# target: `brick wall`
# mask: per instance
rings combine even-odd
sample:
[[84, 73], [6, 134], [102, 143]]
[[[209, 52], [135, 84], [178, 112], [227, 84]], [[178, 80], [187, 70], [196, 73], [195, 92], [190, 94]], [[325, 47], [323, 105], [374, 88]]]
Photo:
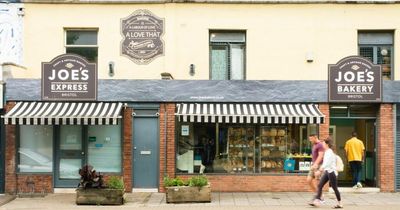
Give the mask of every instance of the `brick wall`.
[[329, 104], [319, 104], [319, 108], [323, 115], [324, 113], [325, 117], [324, 123], [319, 125], [319, 138], [322, 139], [326, 139], [329, 135], [329, 125], [330, 127], [329, 120], [330, 116], [329, 109]]
[[[175, 114], [175, 104], [171, 103], [160, 104], [160, 115], [159, 119], [160, 131], [160, 158], [159, 167], [160, 171], [159, 182], [159, 191], [164, 192], [163, 184], [163, 180], [164, 174], [166, 172], [169, 177], [175, 177]], [[167, 135], [167, 144], [165, 144], [165, 135]], [[165, 158], [165, 149], [167, 149], [167, 158]], [[165, 131], [165, 120], [167, 120], [166, 126], [167, 128]], [[165, 162], [167, 165], [167, 170], [165, 171]], [[167, 113], [165, 116], [165, 112]]]
[[[241, 176], [237, 175], [233, 176], [229, 175], [208, 175], [209, 182], [211, 183], [211, 187], [212, 191], [217, 192], [255, 192], [259, 191], [278, 192], [282, 192], [286, 191], [289, 192], [300, 191], [298, 192], [310, 191], [310, 187], [306, 182], [306, 176], [300, 175], [289, 176], [281, 175], [283, 176], [277, 175], [276, 176], [272, 175], [263, 176], [245, 175]], [[191, 176], [178, 176], [185, 179]]]
[[18, 193], [31, 193], [32, 191], [35, 193], [49, 193], [53, 192], [53, 177], [52, 175], [38, 174], [18, 174], [17, 176], [18, 184], [17, 182], [17, 187]]
[[132, 108], [125, 108], [123, 111], [123, 152], [122, 150], [123, 158], [123, 162], [122, 160], [123, 166], [123, 176], [125, 185], [125, 189], [128, 193], [132, 191], [132, 134], [133, 136], [132, 129], [132, 115], [133, 111]]
[[377, 127], [378, 131], [377, 141], [378, 141], [377, 147], [378, 155], [377, 162], [378, 160], [378, 183], [382, 192], [392, 192], [395, 190], [394, 187], [394, 146], [395, 148], [394, 139], [394, 134], [393, 111], [393, 104], [381, 104], [379, 112], [378, 123]]
[[[5, 191], [6, 193], [15, 194], [17, 189], [16, 186], [17, 186], [16, 167], [16, 161], [15, 157], [16, 149], [16, 126], [12, 125], [5, 125], [6, 138], [5, 141]], [[8, 102], [5, 107], [5, 112], [7, 112], [12, 109], [15, 105], [15, 103], [13, 102]]]
[[[53, 192], [53, 179], [52, 175], [48, 174], [17, 174], [16, 171], [16, 125], [5, 125], [6, 129], [5, 156], [5, 192], [11, 194], [21, 193], [32, 192], [32, 190], [36, 193], [46, 193]], [[16, 102], [9, 102], [6, 104], [5, 111], [7, 112], [15, 106]]]

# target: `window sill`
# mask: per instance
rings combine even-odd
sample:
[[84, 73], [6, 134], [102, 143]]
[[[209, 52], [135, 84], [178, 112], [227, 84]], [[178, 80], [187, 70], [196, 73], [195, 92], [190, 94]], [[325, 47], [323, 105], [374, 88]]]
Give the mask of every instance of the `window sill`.
[[53, 176], [53, 172], [16, 172], [17, 175], [49, 175]]

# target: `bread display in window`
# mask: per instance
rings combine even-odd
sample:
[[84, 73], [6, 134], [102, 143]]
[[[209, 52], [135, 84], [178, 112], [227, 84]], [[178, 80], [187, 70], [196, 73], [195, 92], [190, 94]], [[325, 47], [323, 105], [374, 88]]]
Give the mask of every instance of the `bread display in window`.
[[[254, 160], [256, 143], [255, 142], [255, 131], [254, 127], [235, 127], [233, 126], [228, 128], [228, 152], [229, 166], [224, 166], [226, 171], [230, 173], [247, 172], [255, 173], [255, 165], [256, 165]], [[232, 167], [232, 171], [227, 171], [231, 169]]]
[[261, 126], [260, 135], [261, 133], [259, 146], [260, 154], [260, 162], [259, 167], [261, 172], [275, 172], [283, 170], [283, 163], [286, 156], [287, 146], [287, 127], [283, 126]]

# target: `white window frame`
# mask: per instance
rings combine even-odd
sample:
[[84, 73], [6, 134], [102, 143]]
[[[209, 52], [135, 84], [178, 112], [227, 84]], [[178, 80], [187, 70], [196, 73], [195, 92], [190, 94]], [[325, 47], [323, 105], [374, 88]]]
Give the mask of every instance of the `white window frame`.
[[[64, 52], [67, 53], [67, 49], [70, 48], [96, 48], [97, 50], [97, 58], [99, 54], [98, 36], [99, 30], [98, 28], [64, 28]], [[67, 33], [70, 31], [91, 31], [96, 32], [96, 45], [68, 45], [67, 42]], [[98, 60], [97, 61], [98, 63]]]
[[[246, 80], [246, 32], [244, 31], [218, 31], [210, 30], [209, 33], [209, 79], [213, 81], [212, 68], [212, 47], [215, 46], [222, 46], [227, 48], [227, 54], [228, 52], [227, 61], [227, 67], [228, 71], [227, 73], [228, 77], [227, 80], [232, 80], [233, 75], [231, 69], [232, 71], [232, 50], [233, 46], [243, 45], [243, 70], [242, 72], [243, 78], [239, 80]], [[224, 39], [218, 40], [212, 40], [212, 34], [231, 34], [233, 35], [232, 39], [227, 38], [229, 39], [223, 40]], [[237, 35], [236, 37], [234, 36]]]

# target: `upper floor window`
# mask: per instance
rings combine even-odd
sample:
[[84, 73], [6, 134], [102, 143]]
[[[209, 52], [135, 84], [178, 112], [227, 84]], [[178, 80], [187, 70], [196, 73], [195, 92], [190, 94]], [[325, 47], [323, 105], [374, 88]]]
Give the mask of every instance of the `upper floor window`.
[[245, 80], [245, 57], [246, 37], [244, 32], [210, 32], [210, 80]]
[[358, 36], [359, 54], [360, 56], [365, 57], [371, 60], [375, 64], [382, 64], [382, 79], [389, 80], [393, 79], [393, 33], [389, 32], [359, 32]]
[[97, 34], [97, 30], [95, 29], [88, 30], [74, 29], [67, 29], [66, 32], [66, 42], [65, 40], [66, 53], [72, 53], [80, 55], [84, 57], [90, 62], [97, 62], [98, 55]]

